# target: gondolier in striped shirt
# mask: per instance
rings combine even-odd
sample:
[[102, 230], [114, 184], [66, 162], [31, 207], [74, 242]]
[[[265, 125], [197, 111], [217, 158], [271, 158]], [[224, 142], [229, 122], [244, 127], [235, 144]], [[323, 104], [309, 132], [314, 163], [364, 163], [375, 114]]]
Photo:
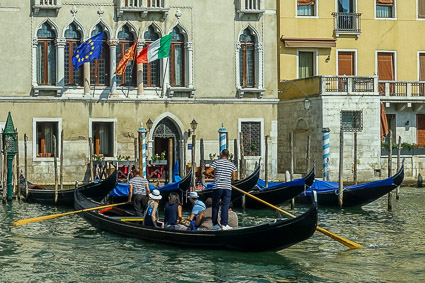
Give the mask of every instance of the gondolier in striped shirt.
[[142, 216], [144, 215], [144, 211], [146, 208], [147, 201], [147, 197], [150, 193], [148, 181], [147, 179], [140, 176], [140, 170], [136, 168], [134, 172], [135, 176], [129, 182], [129, 197], [128, 201], [130, 202], [133, 195], [133, 205], [137, 216]]
[[233, 163], [228, 160], [229, 155], [229, 151], [227, 149], [223, 149], [220, 155], [220, 159], [213, 162], [211, 166], [204, 171], [204, 174], [208, 174], [215, 173], [213, 190], [212, 197], [212, 219], [213, 225], [210, 229], [215, 230], [220, 229], [220, 226], [218, 224], [218, 213], [221, 199], [221, 227], [223, 230], [232, 229], [228, 224], [228, 212], [230, 204], [232, 190], [231, 183], [236, 180], [237, 173], [237, 169]]

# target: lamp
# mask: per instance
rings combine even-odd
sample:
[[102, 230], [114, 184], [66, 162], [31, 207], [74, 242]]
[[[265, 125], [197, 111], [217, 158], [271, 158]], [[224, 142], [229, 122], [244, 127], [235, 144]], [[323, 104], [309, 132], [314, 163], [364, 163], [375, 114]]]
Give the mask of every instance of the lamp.
[[146, 125], [149, 132], [150, 131], [153, 125], [153, 123], [151, 119], [149, 118], [147, 122], [146, 121]]
[[311, 101], [307, 98], [305, 98], [304, 101], [304, 108], [307, 112], [309, 110], [311, 103]]
[[329, 54], [325, 60], [325, 61], [327, 64], [330, 60], [330, 56]]
[[196, 129], [198, 124], [194, 118], [190, 124], [193, 132], [195, 132]]
[[409, 120], [405, 122], [405, 126], [408, 126], [409, 124]]

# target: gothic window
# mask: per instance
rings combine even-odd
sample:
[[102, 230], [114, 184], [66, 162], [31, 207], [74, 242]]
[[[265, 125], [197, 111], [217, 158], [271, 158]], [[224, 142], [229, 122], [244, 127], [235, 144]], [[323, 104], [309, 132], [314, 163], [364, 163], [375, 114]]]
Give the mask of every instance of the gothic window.
[[185, 50], [184, 49], [184, 40], [185, 40], [183, 35], [178, 27], [174, 27], [173, 32], [170, 50], [170, 80], [171, 86], [185, 86], [185, 68], [184, 64], [185, 60], [184, 55]]
[[64, 60], [65, 74], [65, 85], [83, 86], [83, 67], [80, 67], [73, 71], [74, 67], [72, 61], [72, 59], [74, 52], [80, 44], [82, 38], [81, 34], [77, 29], [76, 23], [71, 23], [68, 28], [65, 32], [66, 43], [65, 48], [65, 56]]
[[[98, 86], [109, 86], [109, 65], [110, 57], [109, 46], [107, 43], [107, 33], [105, 32], [103, 37], [101, 50], [99, 58], [95, 60], [90, 63], [90, 84]], [[92, 37], [100, 33], [104, 30], [101, 24], [97, 24], [91, 34], [91, 38]]]
[[56, 52], [55, 41], [56, 35], [52, 28], [48, 23], [44, 23], [38, 31], [37, 33], [38, 41], [36, 58], [37, 76], [37, 83], [40, 85], [56, 85]]
[[[123, 57], [128, 49], [134, 44], [135, 40], [134, 35], [130, 32], [130, 28], [126, 25], [124, 25], [121, 30], [118, 34], [119, 43], [116, 49], [117, 67], [119, 62]], [[122, 75], [116, 75], [117, 85], [136, 86], [137, 82], [137, 68], [135, 64], [134, 60], [128, 62], [128, 64], [126, 69]]]
[[[160, 61], [162, 60], [156, 60], [152, 62], [147, 64], [143, 64], [143, 82], [145, 86], [150, 87], [159, 87], [160, 85]], [[156, 40], [159, 39], [159, 35], [155, 32], [153, 27], [149, 26], [148, 30], [144, 33], [144, 37], [146, 45], [149, 45]]]
[[253, 88], [255, 85], [255, 45], [256, 41], [255, 37], [247, 27], [240, 36], [239, 40], [240, 44], [239, 62], [240, 66], [240, 86], [244, 88]]

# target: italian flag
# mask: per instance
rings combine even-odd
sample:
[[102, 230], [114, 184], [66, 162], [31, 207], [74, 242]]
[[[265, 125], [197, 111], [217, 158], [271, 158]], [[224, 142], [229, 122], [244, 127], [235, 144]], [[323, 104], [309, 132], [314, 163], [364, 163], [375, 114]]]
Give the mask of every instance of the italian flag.
[[169, 56], [169, 52], [171, 43], [172, 32], [170, 34], [160, 38], [142, 50], [137, 57], [137, 63], [149, 63], [158, 59], [165, 58]]

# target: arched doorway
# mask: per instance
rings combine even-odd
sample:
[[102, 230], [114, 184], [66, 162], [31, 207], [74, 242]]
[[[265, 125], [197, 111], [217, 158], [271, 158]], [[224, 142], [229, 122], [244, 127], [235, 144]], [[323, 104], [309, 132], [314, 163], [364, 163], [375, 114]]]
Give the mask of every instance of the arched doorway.
[[[166, 169], [167, 171], [165, 178], [166, 181], [172, 182], [172, 179], [169, 179], [169, 175], [170, 165], [172, 170], [173, 170], [177, 160], [181, 164], [180, 156], [181, 148], [181, 134], [177, 126], [171, 119], [166, 117], [159, 122], [156, 126], [153, 132], [152, 139], [152, 156], [158, 155], [159, 157], [164, 156], [167, 161]], [[173, 160], [169, 160], [170, 155]], [[170, 154], [170, 147], [172, 151]]]

